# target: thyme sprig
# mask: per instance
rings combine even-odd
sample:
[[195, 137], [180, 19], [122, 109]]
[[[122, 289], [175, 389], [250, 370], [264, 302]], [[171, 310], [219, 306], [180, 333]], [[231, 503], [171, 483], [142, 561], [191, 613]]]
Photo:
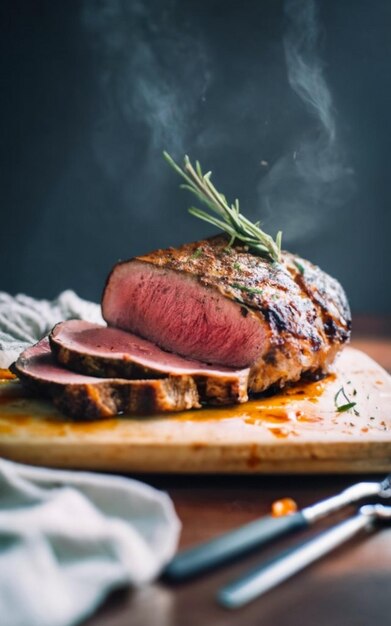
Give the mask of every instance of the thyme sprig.
[[199, 162], [197, 160], [194, 168], [187, 154], [184, 158], [183, 169], [178, 165], [166, 151], [164, 157], [177, 173], [186, 181], [181, 187], [187, 189], [191, 192], [214, 213], [219, 217], [216, 217], [201, 209], [194, 207], [189, 207], [189, 212], [194, 216], [216, 226], [231, 236], [229, 246], [231, 246], [236, 238], [249, 247], [253, 253], [257, 254], [273, 262], [280, 262], [282, 231], [277, 232], [276, 240], [261, 230], [259, 222], [253, 223], [240, 213], [239, 200], [235, 200], [233, 204], [229, 205], [224, 195], [217, 191], [211, 181], [212, 172], [203, 173]]

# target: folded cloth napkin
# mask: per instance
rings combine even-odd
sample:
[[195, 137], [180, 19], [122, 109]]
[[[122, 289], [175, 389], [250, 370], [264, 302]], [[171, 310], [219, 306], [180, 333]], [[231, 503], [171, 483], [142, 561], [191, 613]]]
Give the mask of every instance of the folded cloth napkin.
[[40, 340], [44, 335], [48, 333], [55, 324], [66, 319], [82, 319], [97, 323], [104, 323], [101, 314], [99, 305], [79, 298], [72, 290], [63, 291], [54, 301], [40, 300], [21, 294], [14, 297], [7, 293], [0, 291], [0, 368], [8, 368], [24, 349]]
[[78, 623], [92, 612], [114, 587], [130, 584], [137, 586], [144, 584], [156, 577], [175, 552], [180, 529], [180, 525], [169, 496], [135, 480], [117, 476], [47, 469], [23, 465], [0, 459], [0, 624], [4, 626], [69, 626]]

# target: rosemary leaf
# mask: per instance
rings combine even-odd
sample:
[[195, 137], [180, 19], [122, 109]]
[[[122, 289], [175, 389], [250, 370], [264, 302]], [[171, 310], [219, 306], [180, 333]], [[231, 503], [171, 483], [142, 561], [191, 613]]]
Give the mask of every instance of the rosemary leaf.
[[337, 412], [341, 413], [344, 412], [348, 411], [354, 407], [356, 406], [356, 402], [350, 402], [343, 405], [337, 407]]
[[189, 213], [198, 218], [208, 222], [220, 228], [224, 228], [227, 233], [234, 237], [235, 237], [235, 232], [233, 228], [227, 226], [220, 220], [212, 216], [210, 216], [204, 211], [200, 209], [193, 207], [189, 207]]
[[232, 283], [230, 286], [236, 289], [250, 293], [262, 294], [263, 292], [263, 290], [261, 289], [244, 286], [236, 283]]
[[189, 258], [191, 259], [195, 259], [199, 257], [203, 254], [203, 249], [202, 247], [198, 247]]
[[[354, 407], [355, 407], [357, 403], [356, 402], [352, 402], [346, 393], [344, 387], [342, 386], [335, 395], [334, 400], [335, 408], [338, 413], [342, 413], [348, 411]], [[339, 404], [339, 398], [342, 397], [344, 401], [343, 404]]]
[[192, 207], [188, 210], [192, 215], [216, 226], [231, 236], [229, 246], [237, 239], [246, 244], [252, 252], [261, 256], [272, 262], [279, 262], [281, 253], [281, 231], [277, 232], [276, 240], [260, 229], [259, 222], [253, 223], [240, 213], [239, 199], [235, 199], [233, 204], [229, 205], [224, 195], [217, 190], [211, 181], [212, 172], [203, 173], [200, 164], [197, 160], [194, 168], [187, 154], [184, 159], [184, 164], [182, 168], [176, 163], [168, 153], [164, 152], [164, 157], [170, 165], [186, 182], [180, 186], [191, 192], [203, 203], [208, 207], [211, 212], [217, 214], [217, 218], [205, 211]]
[[302, 264], [295, 260], [294, 259], [294, 264], [298, 270], [301, 275], [304, 275], [305, 270]]

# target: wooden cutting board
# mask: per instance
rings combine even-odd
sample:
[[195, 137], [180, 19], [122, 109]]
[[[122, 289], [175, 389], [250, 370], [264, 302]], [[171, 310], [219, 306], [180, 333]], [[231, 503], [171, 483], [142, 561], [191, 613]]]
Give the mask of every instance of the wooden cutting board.
[[[322, 381], [297, 385], [276, 396], [254, 400], [236, 407], [204, 409], [151, 417], [121, 417], [93, 422], [77, 423], [63, 416], [49, 402], [27, 396], [17, 381], [0, 382], [0, 455], [22, 462], [47, 466], [128, 472], [255, 473], [391, 472], [391, 377], [378, 364], [358, 350], [346, 348], [335, 364], [334, 372]], [[357, 404], [349, 410], [338, 412], [336, 407], [346, 404], [348, 400]]]

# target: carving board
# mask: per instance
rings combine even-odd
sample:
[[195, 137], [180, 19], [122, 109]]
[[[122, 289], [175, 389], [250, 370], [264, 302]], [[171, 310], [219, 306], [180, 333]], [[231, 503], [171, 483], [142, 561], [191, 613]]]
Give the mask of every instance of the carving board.
[[[91, 422], [76, 422], [59, 413], [49, 401], [28, 396], [17, 380], [0, 382], [0, 454], [7, 458], [27, 463], [66, 468], [128, 472], [227, 473], [317, 473], [391, 472], [391, 376], [363, 352], [347, 347], [336, 361], [333, 372], [322, 381], [297, 384], [274, 396], [255, 399], [235, 407], [211, 408], [148, 417], [124, 416]], [[336, 409], [349, 401], [355, 403], [353, 408], [340, 412]]]

